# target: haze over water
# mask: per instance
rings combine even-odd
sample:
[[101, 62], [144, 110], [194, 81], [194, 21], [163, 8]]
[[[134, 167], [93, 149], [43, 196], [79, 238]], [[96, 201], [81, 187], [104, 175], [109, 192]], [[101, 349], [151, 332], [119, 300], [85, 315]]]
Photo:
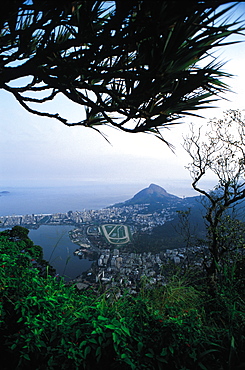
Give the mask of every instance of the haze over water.
[[84, 186], [70, 187], [39, 187], [33, 188], [29, 187], [15, 188], [10, 188], [6, 187], [0, 191], [9, 191], [9, 194], [1, 194], [0, 201], [0, 215], [16, 215], [20, 214], [22, 215], [29, 214], [64, 213], [70, 210], [74, 211], [86, 209], [97, 209], [105, 207], [115, 202], [123, 201], [123, 194], [114, 187], [107, 186], [106, 189], [102, 186]]
[[[122, 202], [134, 196], [134, 194], [151, 184], [101, 184], [93, 182], [80, 185], [82, 186], [50, 187], [0, 187], [0, 191], [9, 191], [9, 194], [0, 194], [0, 216], [13, 215], [65, 213], [70, 210], [75, 211], [81, 211], [85, 209], [100, 209], [119, 202]], [[169, 180], [164, 184], [157, 184], [164, 188], [169, 193], [179, 196], [193, 196], [198, 195], [190, 188], [190, 182], [178, 182]]]

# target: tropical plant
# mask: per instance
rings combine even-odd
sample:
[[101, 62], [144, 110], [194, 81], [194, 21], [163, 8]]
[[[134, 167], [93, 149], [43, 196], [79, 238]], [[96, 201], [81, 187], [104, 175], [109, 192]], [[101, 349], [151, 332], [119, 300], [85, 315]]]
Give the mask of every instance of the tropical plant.
[[[136, 0], [125, 2], [120, 0], [112, 1], [58, 1], [16, 0], [8, 4], [2, 3], [0, 7], [0, 88], [10, 92], [25, 109], [32, 113], [42, 116], [55, 118], [69, 126], [80, 125], [97, 129], [99, 125], [108, 124], [128, 132], [150, 132], [161, 137], [158, 129], [172, 124], [180, 117], [187, 114], [194, 114], [197, 109], [206, 107], [213, 97], [229, 89], [221, 79], [230, 75], [222, 71], [222, 65], [214, 58], [210, 63], [210, 51], [229, 42], [224, 41], [230, 34], [239, 34], [244, 30], [240, 21], [229, 21], [228, 16], [235, 4], [224, 1], [189, 1], [184, 3], [177, 1], [145, 1]], [[58, 112], [46, 111], [45, 103], [53, 100], [59, 93], [75, 103], [81, 105], [84, 109], [78, 122], [70, 122]]]

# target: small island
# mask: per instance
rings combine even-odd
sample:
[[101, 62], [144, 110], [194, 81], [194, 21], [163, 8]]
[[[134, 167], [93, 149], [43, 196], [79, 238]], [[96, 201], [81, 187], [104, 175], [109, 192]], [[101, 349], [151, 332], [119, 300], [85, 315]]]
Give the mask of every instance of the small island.
[[7, 191], [0, 191], [0, 197], [3, 193], [3, 196], [5, 194], [9, 194], [11, 192]]

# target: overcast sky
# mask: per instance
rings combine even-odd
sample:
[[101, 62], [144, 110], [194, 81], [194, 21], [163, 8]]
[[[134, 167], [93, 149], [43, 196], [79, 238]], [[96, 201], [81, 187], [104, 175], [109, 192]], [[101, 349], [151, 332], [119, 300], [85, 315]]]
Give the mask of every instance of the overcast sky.
[[[178, 195], [190, 195], [180, 189], [182, 184], [187, 184], [190, 188], [191, 180], [188, 172], [184, 167], [188, 162], [188, 156], [181, 147], [182, 137], [188, 130], [188, 121], [180, 125], [173, 126], [171, 130], [162, 130], [163, 135], [176, 146], [175, 154], [158, 139], [148, 134], [127, 134], [111, 128], [104, 128], [103, 132], [107, 135], [111, 145], [100, 135], [93, 130], [88, 128], [78, 127], [70, 128], [57, 121], [32, 115], [24, 110], [18, 103], [12, 95], [4, 91], [0, 91], [0, 191], [9, 186], [39, 186], [78, 185], [91, 181], [97, 184], [102, 183], [129, 183], [148, 186], [152, 182], [164, 187], [171, 193]], [[227, 60], [224, 70], [235, 75], [235, 77], [227, 81], [235, 93], [226, 95], [230, 102], [221, 101], [216, 104], [218, 108], [201, 111], [202, 115], [208, 118], [221, 115], [224, 109], [244, 109], [245, 87], [245, 43], [223, 47], [217, 54], [221, 60]], [[80, 110], [63, 99], [59, 99], [55, 108], [67, 111], [72, 119], [80, 116]], [[240, 10], [245, 9], [242, 4]]]

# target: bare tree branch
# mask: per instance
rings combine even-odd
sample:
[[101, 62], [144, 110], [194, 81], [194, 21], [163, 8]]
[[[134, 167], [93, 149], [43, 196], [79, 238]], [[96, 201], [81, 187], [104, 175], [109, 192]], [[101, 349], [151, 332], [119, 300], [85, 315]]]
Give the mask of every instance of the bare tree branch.
[[[245, 124], [245, 120], [242, 116], [242, 112], [237, 110], [229, 110], [224, 113], [223, 119], [213, 119], [208, 123], [205, 135], [202, 135], [203, 127], [195, 133], [193, 127], [191, 127], [190, 135], [186, 137], [183, 146], [191, 158], [191, 162], [187, 167], [192, 178], [192, 187], [205, 197], [204, 198], [209, 201], [205, 203], [206, 211], [205, 219], [207, 222], [209, 241], [209, 250], [212, 257], [211, 265], [206, 265], [207, 272], [211, 275], [215, 273], [218, 264], [225, 251], [229, 250], [224, 247], [224, 240], [219, 231], [227, 212], [233, 205], [236, 206], [241, 200], [245, 199], [245, 140], [244, 136]], [[201, 185], [201, 181], [207, 173], [212, 173], [216, 176], [217, 184], [212, 191], [206, 189]]]

